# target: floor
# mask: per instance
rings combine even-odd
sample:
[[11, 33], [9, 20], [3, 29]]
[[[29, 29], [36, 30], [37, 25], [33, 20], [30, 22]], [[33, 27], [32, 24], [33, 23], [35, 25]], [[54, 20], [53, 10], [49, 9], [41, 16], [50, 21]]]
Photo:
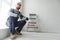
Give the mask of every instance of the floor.
[[[22, 31], [23, 35], [19, 35], [15, 40], [60, 40], [60, 34], [58, 33], [41, 33], [29, 32], [23, 32]], [[8, 38], [3, 39], [5, 40], [10, 40], [9, 36]]]

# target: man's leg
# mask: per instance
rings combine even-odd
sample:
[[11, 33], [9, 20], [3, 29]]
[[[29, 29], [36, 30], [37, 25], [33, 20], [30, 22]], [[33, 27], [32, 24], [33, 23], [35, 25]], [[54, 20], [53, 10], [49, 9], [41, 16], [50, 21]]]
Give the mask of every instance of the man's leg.
[[26, 20], [20, 20], [22, 21], [18, 21], [18, 28], [15, 30], [20, 33], [22, 29], [26, 23]]
[[12, 18], [9, 20], [9, 25], [10, 35], [11, 39], [14, 39], [16, 37], [15, 32], [14, 22]]
[[15, 29], [13, 20], [10, 21], [10, 26], [9, 27], [10, 29], [10, 33], [15, 34]]

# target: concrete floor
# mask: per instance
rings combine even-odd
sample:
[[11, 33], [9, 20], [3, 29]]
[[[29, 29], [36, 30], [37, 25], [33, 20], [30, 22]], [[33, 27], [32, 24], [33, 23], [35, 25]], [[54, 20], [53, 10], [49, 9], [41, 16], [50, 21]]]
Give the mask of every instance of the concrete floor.
[[[23, 35], [19, 35], [15, 40], [60, 40], [60, 34], [58, 33], [40, 33], [28, 32], [23, 32], [22, 31]], [[9, 36], [8, 38], [3, 39], [5, 40], [10, 40]]]

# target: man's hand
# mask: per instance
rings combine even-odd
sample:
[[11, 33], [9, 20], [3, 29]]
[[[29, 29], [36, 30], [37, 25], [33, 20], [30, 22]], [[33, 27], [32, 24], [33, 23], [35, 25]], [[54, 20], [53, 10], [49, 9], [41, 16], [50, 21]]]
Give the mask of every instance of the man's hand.
[[29, 20], [27, 16], [26, 19], [27, 20]]

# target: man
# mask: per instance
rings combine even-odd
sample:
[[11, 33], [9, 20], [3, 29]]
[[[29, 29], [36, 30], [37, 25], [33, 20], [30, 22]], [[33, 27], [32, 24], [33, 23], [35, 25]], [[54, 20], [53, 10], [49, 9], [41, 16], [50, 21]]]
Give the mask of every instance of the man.
[[[23, 16], [19, 10], [21, 7], [21, 3], [19, 1], [16, 5], [16, 9], [13, 9], [11, 8], [8, 14], [9, 14], [9, 16], [7, 20], [7, 24], [6, 22], [7, 26], [9, 26], [9, 28], [12, 40], [15, 36], [15, 34], [16, 34], [20, 35], [18, 34], [22, 35], [21, 31], [23, 27], [26, 23], [26, 21], [29, 19], [27, 17]], [[22, 20], [18, 21], [19, 17], [21, 19]], [[17, 27], [17, 28], [16, 29], [16, 27]]]

